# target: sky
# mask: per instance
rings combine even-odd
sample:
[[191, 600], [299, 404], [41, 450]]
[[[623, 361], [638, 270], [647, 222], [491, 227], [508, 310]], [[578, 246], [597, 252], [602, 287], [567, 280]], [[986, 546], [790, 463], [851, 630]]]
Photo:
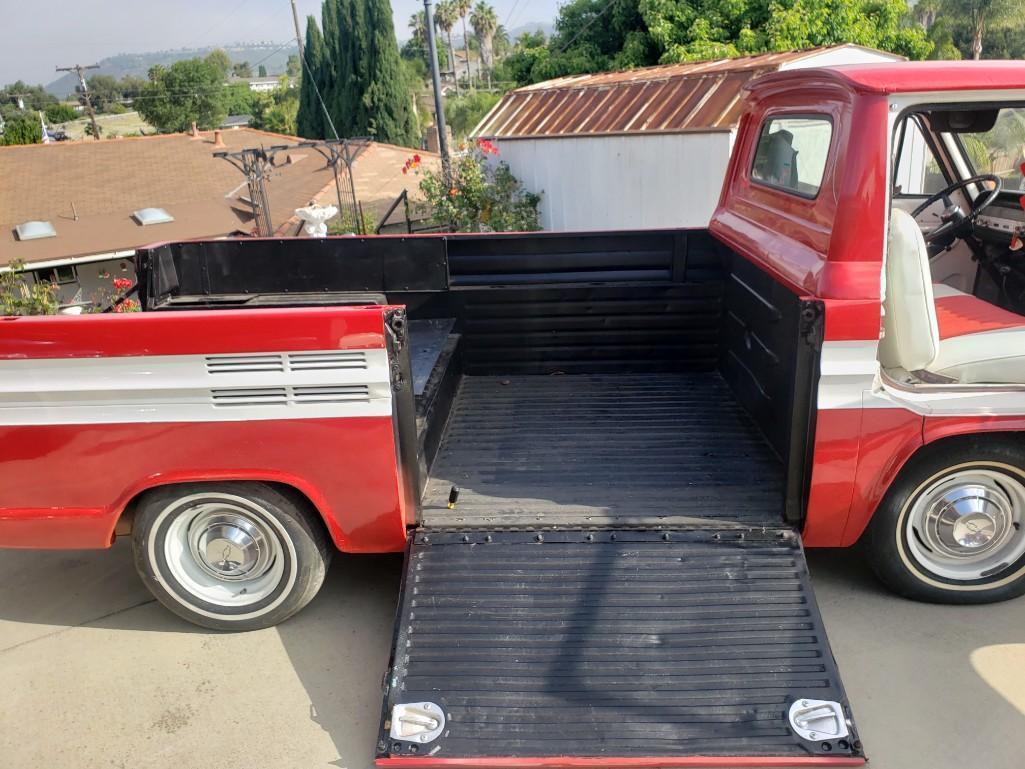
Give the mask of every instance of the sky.
[[[48, 83], [57, 78], [56, 66], [87, 65], [111, 55], [244, 42], [268, 41], [282, 43], [295, 35], [289, 0], [138, 0], [134, 3], [121, 0], [49, 0], [45, 2], [26, 2], [22, 0], [0, 0], [0, 85], [20, 79], [29, 83]], [[545, 22], [553, 20], [559, 0], [489, 0], [507, 29], [533, 22]], [[407, 23], [412, 13], [423, 8], [422, 0], [391, 0], [398, 38], [408, 39]], [[302, 25], [308, 13], [320, 18], [320, 0], [296, 0]]]

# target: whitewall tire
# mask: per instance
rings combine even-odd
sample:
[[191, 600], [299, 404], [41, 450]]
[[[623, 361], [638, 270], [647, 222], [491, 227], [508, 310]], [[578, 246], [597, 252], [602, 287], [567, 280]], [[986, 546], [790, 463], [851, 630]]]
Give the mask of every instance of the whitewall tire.
[[873, 569], [883, 582], [902, 595], [918, 600], [963, 604], [1002, 601], [1025, 593], [1025, 443], [1012, 436], [983, 435], [946, 441], [926, 448], [910, 460], [881, 503], [864, 537]]
[[331, 554], [322, 525], [303, 501], [266, 484], [233, 482], [213, 484], [187, 484], [152, 490], [140, 500], [133, 526], [133, 546], [137, 571], [154, 596], [175, 613], [192, 623], [219, 630], [250, 630], [273, 626], [289, 617], [311, 601], [324, 581]]

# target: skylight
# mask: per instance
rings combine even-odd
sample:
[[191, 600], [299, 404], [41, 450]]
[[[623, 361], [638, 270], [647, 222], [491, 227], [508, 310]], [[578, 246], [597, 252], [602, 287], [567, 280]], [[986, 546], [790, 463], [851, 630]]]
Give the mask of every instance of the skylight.
[[138, 210], [133, 212], [133, 216], [139, 225], [145, 226], [171, 222], [175, 219], [164, 208], [150, 207]]
[[51, 237], [55, 237], [58, 234], [52, 224], [48, 221], [28, 221], [16, 226], [16, 230], [17, 236], [20, 241], [24, 241]]

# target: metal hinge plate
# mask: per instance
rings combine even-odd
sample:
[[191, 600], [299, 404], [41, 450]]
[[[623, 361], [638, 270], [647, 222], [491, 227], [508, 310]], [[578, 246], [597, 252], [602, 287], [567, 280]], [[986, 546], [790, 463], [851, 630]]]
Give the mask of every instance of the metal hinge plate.
[[389, 735], [392, 739], [422, 744], [431, 742], [439, 737], [445, 728], [446, 718], [443, 710], [438, 704], [430, 702], [395, 704], [392, 709]]

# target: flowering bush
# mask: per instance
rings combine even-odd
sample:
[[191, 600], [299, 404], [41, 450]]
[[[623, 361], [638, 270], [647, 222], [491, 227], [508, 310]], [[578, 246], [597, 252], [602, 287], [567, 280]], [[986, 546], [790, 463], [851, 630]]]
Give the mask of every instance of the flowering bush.
[[433, 222], [459, 232], [535, 231], [540, 229], [538, 208], [542, 196], [525, 190], [504, 162], [493, 164], [488, 162], [488, 156], [497, 156], [500, 152], [495, 144], [483, 138], [469, 147], [460, 145], [460, 153], [452, 159], [450, 178], [447, 182], [442, 173], [422, 168], [419, 155], [413, 155], [403, 168], [403, 174], [412, 171], [420, 176], [419, 187], [424, 196]]
[[0, 315], [42, 315], [55, 314], [59, 308], [58, 286], [51, 282], [34, 283], [31, 276], [22, 276], [23, 264], [16, 260], [9, 265], [9, 269], [0, 273]]
[[[135, 284], [129, 277], [114, 277], [111, 281], [111, 288], [99, 291], [93, 299], [93, 308], [88, 312], [103, 312], [109, 309], [116, 313], [124, 313], [137, 312], [141, 310], [141, 305], [137, 300], [125, 297], [125, 293]], [[104, 273], [101, 277], [110, 278], [108, 273]]]

